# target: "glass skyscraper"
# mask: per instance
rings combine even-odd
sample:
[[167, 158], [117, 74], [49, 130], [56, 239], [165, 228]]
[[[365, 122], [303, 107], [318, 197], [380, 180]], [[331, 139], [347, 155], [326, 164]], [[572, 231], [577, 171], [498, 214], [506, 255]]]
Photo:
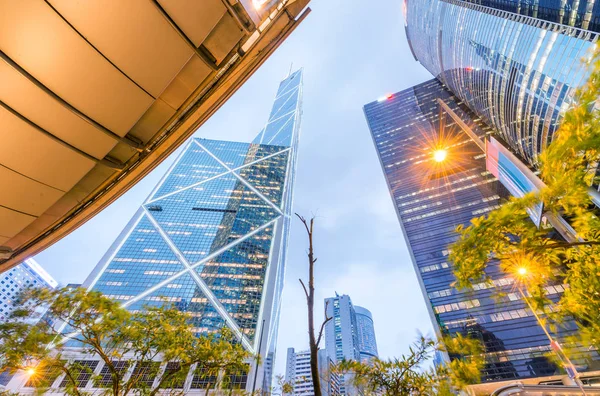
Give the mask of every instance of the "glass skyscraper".
[[[20, 293], [30, 287], [39, 287], [51, 289], [57, 288], [58, 284], [55, 279], [46, 272], [35, 260], [30, 258], [24, 261], [24, 262], [0, 275], [0, 322], [7, 320], [16, 307], [15, 303]], [[30, 318], [32, 323], [40, 319], [46, 311], [47, 307], [37, 307], [34, 317]]]
[[[394, 205], [396, 209], [430, 316], [439, 335], [458, 333], [468, 334], [481, 340], [486, 348], [486, 364], [482, 372], [482, 380], [486, 382], [550, 376], [560, 372], [544, 355], [550, 351], [549, 342], [533, 315], [514, 288], [514, 280], [493, 263], [486, 269], [492, 283], [475, 284], [473, 291], [459, 291], [452, 287], [453, 282], [452, 265], [448, 260], [450, 245], [457, 240], [456, 226], [468, 224], [472, 218], [481, 216], [498, 207], [509, 192], [486, 170], [485, 156], [481, 150], [450, 117], [440, 110], [439, 98], [453, 111], [481, 138], [492, 133], [491, 129], [442, 83], [434, 79], [365, 105], [364, 110]], [[548, 297], [555, 302], [565, 289], [562, 284], [547, 287]], [[448, 161], [436, 162], [432, 154], [440, 146], [448, 148]], [[554, 333], [559, 339], [572, 333], [576, 329], [571, 323]], [[593, 363], [583, 358], [576, 360], [581, 372], [589, 369]], [[493, 296], [499, 291], [506, 293], [500, 301]]]
[[[268, 122], [252, 143], [219, 141], [194, 138], [189, 141], [178, 158], [140, 208], [86, 281], [83, 287], [101, 292], [132, 310], [169, 303], [191, 315], [191, 323], [197, 335], [214, 332], [225, 326], [231, 328], [245, 348], [261, 355], [261, 364], [251, 361], [249, 375], [240, 377], [237, 386], [249, 390], [269, 387], [279, 318], [290, 220], [301, 114], [303, 73], [299, 69], [281, 82]], [[203, 382], [191, 372], [184, 391], [189, 393], [203, 386]], [[102, 361], [94, 364], [95, 373], [102, 373]], [[91, 380], [86, 389], [93, 386]]]
[[536, 155], [552, 141], [555, 132], [567, 108], [572, 104], [576, 90], [585, 82], [590, 72], [589, 60], [596, 46], [598, 34], [591, 31], [569, 26], [570, 17], [544, 18], [543, 8], [582, 9], [584, 20], [599, 13], [593, 0], [546, 0], [527, 2], [515, 0], [433, 0], [429, 1], [405, 0], [407, 37], [415, 58], [474, 112], [497, 131], [516, 153], [533, 165], [536, 161]]
[[354, 306], [356, 318], [358, 343], [361, 361], [367, 361], [372, 358], [378, 357], [377, 345], [372, 314], [368, 309], [356, 305]]

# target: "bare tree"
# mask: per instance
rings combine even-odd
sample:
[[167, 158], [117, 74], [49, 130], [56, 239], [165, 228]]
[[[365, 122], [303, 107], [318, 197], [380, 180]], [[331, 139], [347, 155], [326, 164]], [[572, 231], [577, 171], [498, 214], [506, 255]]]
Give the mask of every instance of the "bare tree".
[[313, 236], [314, 216], [308, 221], [302, 216], [296, 213], [296, 215], [304, 225], [308, 236], [309, 247], [307, 252], [309, 267], [308, 289], [302, 279], [299, 280], [304, 290], [307, 302], [308, 316], [308, 329], [309, 337], [311, 374], [313, 383], [314, 393], [315, 396], [322, 396], [318, 363], [318, 354], [319, 346], [325, 326], [332, 318], [327, 316], [327, 304], [325, 307], [325, 319], [321, 325], [317, 336], [315, 336], [314, 309], [314, 299], [315, 295], [314, 280], [314, 266], [317, 260], [314, 256], [313, 241]]

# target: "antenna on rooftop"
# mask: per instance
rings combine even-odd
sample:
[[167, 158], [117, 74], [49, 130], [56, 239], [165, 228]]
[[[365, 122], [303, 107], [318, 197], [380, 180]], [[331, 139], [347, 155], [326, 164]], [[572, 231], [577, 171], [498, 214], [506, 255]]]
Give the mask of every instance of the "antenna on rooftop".
[[286, 78], [287, 78], [291, 75], [293, 66], [293, 62], [291, 62], [290, 67], [288, 74]]

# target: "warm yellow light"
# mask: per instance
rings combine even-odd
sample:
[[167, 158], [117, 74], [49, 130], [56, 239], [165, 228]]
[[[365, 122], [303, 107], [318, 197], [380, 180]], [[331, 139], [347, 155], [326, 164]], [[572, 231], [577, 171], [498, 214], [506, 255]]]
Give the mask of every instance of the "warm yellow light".
[[29, 376], [31, 376], [35, 374], [35, 368], [31, 367], [26, 370], [26, 371]]
[[268, 0], [253, 0], [253, 4], [255, 9], [258, 10], [260, 10], [267, 1]]
[[434, 151], [433, 156], [434, 160], [437, 162], [443, 162], [447, 157], [447, 151], [443, 149], [439, 149], [439, 150]]
[[526, 275], [528, 271], [527, 270], [525, 267], [519, 267], [517, 271], [519, 275], [523, 276]]

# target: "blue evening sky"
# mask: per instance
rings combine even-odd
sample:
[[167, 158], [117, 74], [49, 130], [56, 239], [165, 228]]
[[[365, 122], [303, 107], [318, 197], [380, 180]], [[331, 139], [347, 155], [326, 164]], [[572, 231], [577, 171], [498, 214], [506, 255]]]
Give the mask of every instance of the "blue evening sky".
[[[418, 332], [432, 333], [432, 328], [363, 113], [362, 106], [385, 94], [402, 90], [431, 78], [430, 74], [415, 61], [406, 42], [400, 0], [313, 0], [310, 6], [313, 11], [288, 39], [254, 75], [195, 135], [208, 138], [250, 142], [266, 122], [279, 83], [287, 74], [292, 63], [294, 68], [304, 67], [304, 108], [294, 203], [296, 211], [306, 216], [317, 214], [315, 242], [318, 259], [316, 274], [317, 300], [316, 318], [322, 318], [322, 300], [337, 293], [350, 295], [354, 303], [365, 307], [373, 313], [380, 357], [397, 356], [405, 351]], [[67, 237], [36, 256], [36, 260], [61, 283], [79, 283], [84, 280], [173, 161], [174, 154], [131, 190], [100, 214]], [[306, 235], [297, 220], [291, 232], [275, 373], [284, 373], [286, 348], [307, 349], [306, 306], [298, 278], [307, 278]]]

